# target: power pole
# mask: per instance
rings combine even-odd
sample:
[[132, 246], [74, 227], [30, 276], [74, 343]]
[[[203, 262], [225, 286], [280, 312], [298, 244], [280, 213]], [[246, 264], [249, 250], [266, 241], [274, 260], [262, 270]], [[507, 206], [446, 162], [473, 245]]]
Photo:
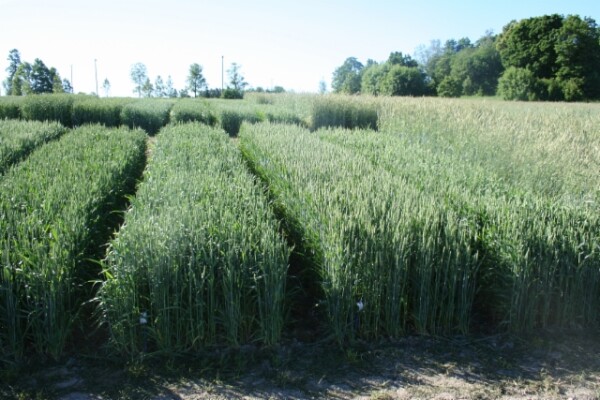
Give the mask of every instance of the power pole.
[[70, 84], [71, 82], [72, 93], [76, 92], [74, 91], [73, 78], [73, 66], [71, 63], [70, 74]]
[[223, 93], [224, 87], [224, 56], [222, 56], [222, 83], [221, 90]]

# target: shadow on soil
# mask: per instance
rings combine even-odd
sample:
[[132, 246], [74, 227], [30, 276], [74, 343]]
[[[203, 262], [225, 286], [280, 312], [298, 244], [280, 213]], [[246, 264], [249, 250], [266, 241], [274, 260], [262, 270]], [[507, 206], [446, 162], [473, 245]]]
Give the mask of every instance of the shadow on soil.
[[375, 343], [358, 342], [343, 351], [327, 344], [306, 344], [295, 342], [269, 349], [246, 346], [235, 349], [218, 349], [192, 357], [147, 358], [120, 364], [112, 363], [105, 358], [77, 357], [60, 364], [33, 367], [13, 378], [0, 388], [0, 398], [31, 399], [193, 399], [266, 398], [285, 399], [330, 398], [347, 399], [361, 396], [368, 399], [430, 398], [438, 395], [441, 390], [460, 393], [462, 398], [489, 398], [505, 396], [516, 398], [559, 398], [584, 387], [589, 398], [596, 398], [600, 393], [600, 336], [554, 332], [522, 340], [507, 336], [435, 338], [429, 337], [409, 337], [394, 341]]

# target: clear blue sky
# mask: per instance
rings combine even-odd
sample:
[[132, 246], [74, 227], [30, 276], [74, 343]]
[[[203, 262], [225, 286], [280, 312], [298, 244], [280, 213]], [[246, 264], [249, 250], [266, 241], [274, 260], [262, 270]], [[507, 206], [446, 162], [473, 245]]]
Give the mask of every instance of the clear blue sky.
[[364, 62], [369, 58], [379, 61], [385, 60], [391, 51], [398, 51], [413, 55], [418, 45], [428, 45], [430, 41], [466, 37], [476, 40], [490, 30], [498, 34], [509, 21], [553, 13], [589, 16], [600, 22], [600, 0], [531, 0], [479, 1], [415, 0], [411, 1], [371, 0], [311, 0], [295, 1], [273, 0], [236, 1], [232, 0], [208, 1], [105, 0], [101, 1], [69, 0], [0, 0], [0, 79], [5, 80], [8, 52], [16, 47], [25, 62], [40, 58], [49, 66], [55, 66], [63, 78], [70, 79], [72, 66], [75, 92], [95, 92], [94, 62], [96, 58], [100, 90], [105, 77], [112, 83], [111, 96], [133, 96], [129, 72], [133, 63], [142, 62], [147, 66], [150, 78], [172, 76], [176, 88], [183, 88], [190, 63], [200, 63], [210, 87], [221, 87], [221, 55], [225, 61], [225, 70], [232, 61], [241, 64], [243, 75], [251, 86], [269, 88], [276, 84], [295, 91], [317, 91], [320, 79], [325, 79], [329, 88], [333, 71], [348, 57], [353, 56]]

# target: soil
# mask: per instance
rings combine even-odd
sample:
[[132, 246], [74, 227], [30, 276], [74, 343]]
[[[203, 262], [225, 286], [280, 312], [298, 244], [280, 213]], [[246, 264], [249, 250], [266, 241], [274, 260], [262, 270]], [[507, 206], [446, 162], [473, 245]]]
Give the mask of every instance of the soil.
[[303, 343], [292, 341], [276, 348], [262, 349], [250, 345], [235, 349], [217, 349], [195, 357], [171, 357], [167, 359], [149, 356], [122, 364], [111, 363], [107, 357], [74, 356], [61, 363], [40, 365], [20, 372], [0, 387], [0, 398], [81, 400], [104, 399], [149, 399], [156, 400], [179, 399], [370, 399], [374, 400], [409, 399], [600, 399], [600, 335], [558, 332], [548, 332], [528, 339], [518, 339], [510, 336], [462, 337], [442, 338], [417, 336], [377, 343], [357, 342], [343, 350], [330, 343]]

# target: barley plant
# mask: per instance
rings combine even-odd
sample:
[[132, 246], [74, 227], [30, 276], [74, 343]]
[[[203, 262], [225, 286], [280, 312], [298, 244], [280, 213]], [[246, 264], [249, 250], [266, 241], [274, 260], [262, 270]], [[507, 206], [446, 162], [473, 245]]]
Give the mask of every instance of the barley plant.
[[[395, 173], [447, 198], [466, 220], [475, 223], [479, 232], [477, 242], [484, 264], [480, 272], [478, 309], [505, 329], [517, 332], [526, 332], [550, 326], [567, 327], [597, 326], [600, 322], [600, 219], [599, 211], [600, 141], [598, 105], [571, 104], [567, 105], [532, 104], [430, 99], [391, 99], [383, 102], [380, 127], [390, 135], [347, 143], [362, 152], [368, 152], [372, 161], [392, 168]], [[420, 176], [418, 170], [429, 171]]]
[[126, 104], [122, 107], [120, 117], [121, 124], [133, 128], [142, 128], [150, 135], [156, 134], [161, 128], [169, 123], [170, 111], [175, 101], [168, 99], [141, 99]]
[[209, 101], [202, 99], [191, 98], [189, 99], [181, 99], [176, 102], [171, 111], [170, 121], [176, 123], [194, 122], [194, 121], [213, 126], [217, 123], [217, 119]]
[[313, 101], [309, 124], [312, 130], [330, 127], [338, 127], [350, 129], [360, 128], [367, 129], [378, 129], [378, 107], [373, 98], [369, 97], [358, 99], [346, 96], [337, 96], [333, 95], [318, 97]]
[[21, 117], [21, 113], [20, 108], [24, 98], [23, 96], [0, 96], [0, 119], [18, 119]]
[[224, 131], [197, 123], [169, 125], [160, 132], [142, 183], [118, 235], [111, 243], [105, 262], [105, 281], [99, 293], [99, 306], [110, 332], [112, 347], [121, 353], [134, 356], [142, 352], [155, 351], [159, 353], [197, 352], [206, 346], [228, 344], [233, 346], [256, 341], [269, 345], [278, 342], [284, 325], [285, 287], [289, 250], [278, 231], [278, 226], [260, 188], [246, 169], [239, 152]]
[[85, 282], [93, 276], [88, 258], [97, 255], [100, 242], [108, 240], [107, 222], [118, 203], [123, 201], [124, 195], [132, 191], [136, 178], [143, 168], [145, 155], [145, 135], [142, 131], [110, 130], [97, 126], [87, 126], [64, 134], [60, 139], [44, 145], [33, 153], [24, 161], [8, 171], [0, 181], [0, 360], [19, 361], [24, 354], [34, 353], [58, 359], [70, 337], [83, 301]]
[[87, 97], [79, 97], [73, 102], [72, 119], [73, 126], [80, 126], [86, 124], [101, 124], [107, 127], [117, 127], [121, 125], [121, 115], [122, 109], [125, 105], [136, 101], [135, 99], [121, 98], [99, 98], [92, 96]]
[[49, 121], [56, 121], [67, 127], [72, 127], [72, 108], [74, 100], [80, 95], [64, 94], [38, 94], [25, 96], [21, 104], [21, 117], [26, 120]]
[[32, 151], [39, 146], [49, 141], [59, 137], [68, 130], [56, 122], [48, 123], [44, 123], [36, 121], [0, 120], [0, 176], [13, 164], [26, 157]]
[[[258, 175], [264, 179], [275, 199], [275, 205], [282, 210], [290, 230], [302, 240], [301, 246], [312, 252], [313, 266], [320, 277], [328, 327], [339, 344], [358, 336], [366, 337], [399, 336], [412, 327], [422, 333], [468, 332], [479, 260], [477, 251], [471, 247], [474, 241], [475, 229], [461, 219], [459, 214], [444, 205], [443, 201], [379, 167], [355, 151], [322, 140], [302, 128], [283, 125], [260, 124], [243, 126], [240, 144], [242, 151]], [[331, 134], [342, 135], [350, 131], [338, 130]], [[357, 130], [357, 135], [369, 133]]]

